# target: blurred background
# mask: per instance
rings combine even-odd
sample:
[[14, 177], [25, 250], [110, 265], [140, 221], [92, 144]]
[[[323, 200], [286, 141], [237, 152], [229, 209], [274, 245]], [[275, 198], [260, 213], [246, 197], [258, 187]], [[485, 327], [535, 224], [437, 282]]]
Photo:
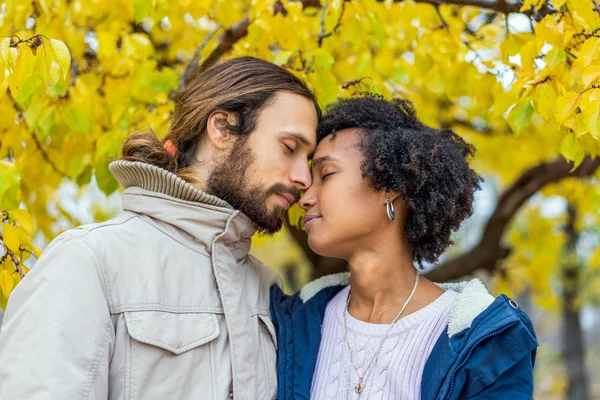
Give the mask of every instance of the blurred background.
[[[304, 79], [316, 93], [323, 107], [338, 97], [364, 91], [411, 99], [421, 120], [432, 126], [452, 129], [479, 149], [471, 165], [487, 180], [476, 197], [474, 214], [455, 235], [455, 243], [436, 265], [427, 266], [427, 276], [438, 282], [479, 277], [494, 294], [505, 293], [515, 298], [532, 317], [540, 340], [536, 369], [536, 399], [600, 399], [600, 157], [600, 5], [597, 0], [386, 0], [114, 0], [0, 0], [0, 321], [9, 294], [34, 264], [48, 242], [60, 232], [80, 224], [106, 220], [120, 211], [120, 189], [108, 170], [108, 162], [119, 157], [124, 139], [133, 132], [152, 130], [161, 136], [166, 135], [173, 106], [170, 95], [189, 78], [225, 58], [244, 55], [256, 56], [283, 66]], [[287, 291], [293, 292], [312, 279], [347, 268], [342, 262], [317, 256], [309, 250], [301, 224], [301, 209], [290, 209], [288, 226], [273, 237], [255, 237], [252, 252], [284, 277]]]

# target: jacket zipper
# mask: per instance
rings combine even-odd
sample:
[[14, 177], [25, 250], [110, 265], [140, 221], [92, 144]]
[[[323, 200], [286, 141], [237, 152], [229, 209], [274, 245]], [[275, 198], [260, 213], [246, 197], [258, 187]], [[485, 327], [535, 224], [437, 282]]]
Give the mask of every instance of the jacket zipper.
[[503, 332], [518, 323], [515, 321], [494, 332], [488, 334], [482, 337], [478, 340], [475, 343], [470, 349], [466, 357], [457, 368], [456, 367], [452, 373], [449, 391], [444, 400], [449, 400], [454, 388], [454, 379], [457, 372], [460, 369], [466, 364], [475, 348], [482, 342], [486, 340]]

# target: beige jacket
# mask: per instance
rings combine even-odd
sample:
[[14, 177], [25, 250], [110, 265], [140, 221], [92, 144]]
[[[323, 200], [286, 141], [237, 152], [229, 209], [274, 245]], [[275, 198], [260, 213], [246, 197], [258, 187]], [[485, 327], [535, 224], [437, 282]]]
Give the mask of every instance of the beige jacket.
[[123, 213], [108, 222], [70, 230], [53, 241], [32, 270], [15, 289], [9, 301], [0, 334], [0, 400], [69, 399], [117, 399], [121, 400], [178, 399], [274, 399], [276, 395], [276, 338], [269, 311], [269, 289], [280, 281], [276, 274], [248, 255], [251, 237], [255, 231], [249, 219], [223, 201], [198, 190], [172, 174], [147, 164], [118, 161], [110, 165], [112, 172], [126, 189], [123, 196]]

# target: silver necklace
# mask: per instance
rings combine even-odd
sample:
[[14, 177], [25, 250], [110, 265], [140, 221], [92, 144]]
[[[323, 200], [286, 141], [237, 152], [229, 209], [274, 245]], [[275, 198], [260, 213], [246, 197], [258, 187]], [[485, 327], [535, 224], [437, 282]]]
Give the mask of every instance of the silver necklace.
[[419, 272], [417, 271], [415, 282], [411, 293], [400, 311], [391, 323], [384, 337], [380, 342], [376, 352], [361, 375], [353, 361], [352, 350], [348, 339], [347, 320], [348, 309], [351, 295], [351, 291], [349, 291], [343, 316], [344, 329], [344, 333], [350, 359], [351, 362], [359, 378], [359, 382], [354, 389], [356, 393], [360, 395], [364, 389], [364, 378], [366, 377], [373, 362], [378, 356], [394, 325], [398, 320], [412, 299], [416, 291], [419, 281]]

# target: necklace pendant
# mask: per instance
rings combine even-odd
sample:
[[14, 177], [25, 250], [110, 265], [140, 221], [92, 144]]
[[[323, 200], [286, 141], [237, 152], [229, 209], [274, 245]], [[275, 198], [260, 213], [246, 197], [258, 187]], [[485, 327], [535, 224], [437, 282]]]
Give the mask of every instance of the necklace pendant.
[[355, 391], [358, 395], [359, 394], [363, 391], [363, 387], [362, 382], [358, 382], [360, 383], [355, 387]]

